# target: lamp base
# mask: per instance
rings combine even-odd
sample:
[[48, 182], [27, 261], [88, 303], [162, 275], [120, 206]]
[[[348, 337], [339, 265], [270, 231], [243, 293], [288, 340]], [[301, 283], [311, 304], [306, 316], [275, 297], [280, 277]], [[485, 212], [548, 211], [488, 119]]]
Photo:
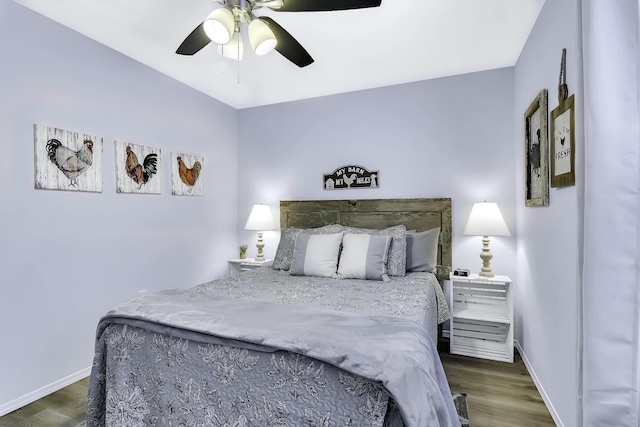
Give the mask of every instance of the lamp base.
[[492, 255], [489, 248], [489, 241], [490, 241], [488, 236], [483, 236], [482, 241], [483, 245], [482, 250], [479, 257], [483, 260], [483, 265], [480, 272], [479, 271], [479, 276], [486, 277], [494, 277], [493, 273], [490, 266], [490, 260], [492, 259]]
[[263, 232], [259, 231], [258, 234], [258, 240], [256, 246], [258, 250], [255, 259], [255, 261], [264, 261], [265, 259], [263, 252], [264, 245], [263, 236]]
[[477, 274], [482, 277], [486, 277], [491, 278], [495, 276], [492, 271], [482, 271], [482, 270]]

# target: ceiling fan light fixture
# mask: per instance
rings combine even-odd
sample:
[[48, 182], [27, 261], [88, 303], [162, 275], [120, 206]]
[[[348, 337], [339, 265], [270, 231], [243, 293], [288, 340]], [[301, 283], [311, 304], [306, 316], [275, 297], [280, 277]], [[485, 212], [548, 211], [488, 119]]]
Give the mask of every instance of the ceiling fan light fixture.
[[243, 59], [243, 41], [239, 31], [235, 31], [229, 43], [223, 46], [218, 46], [218, 53], [227, 58], [240, 61]]
[[223, 7], [215, 10], [207, 17], [203, 23], [203, 29], [207, 36], [214, 42], [220, 44], [225, 44], [229, 43], [234, 33], [235, 25], [235, 21], [233, 13], [228, 9]]
[[266, 23], [259, 18], [255, 18], [249, 23], [248, 32], [250, 42], [255, 53], [259, 55], [263, 55], [269, 52], [275, 48], [277, 44], [277, 40], [273, 32]]

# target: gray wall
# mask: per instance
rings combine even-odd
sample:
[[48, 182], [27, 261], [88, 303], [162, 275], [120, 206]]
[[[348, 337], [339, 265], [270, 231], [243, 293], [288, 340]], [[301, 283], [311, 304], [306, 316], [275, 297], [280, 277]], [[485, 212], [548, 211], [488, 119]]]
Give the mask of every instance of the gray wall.
[[515, 104], [516, 117], [515, 140], [521, 141], [524, 134], [524, 112], [540, 90], [546, 88], [549, 93], [549, 112], [558, 106], [558, 82], [562, 48], [567, 48], [567, 80], [570, 93], [575, 94], [576, 110], [577, 186], [550, 189], [550, 205], [546, 207], [526, 208], [524, 202], [524, 176], [521, 172], [524, 166], [524, 145], [519, 143], [516, 155], [518, 189], [516, 202], [517, 216], [517, 275], [516, 286], [519, 310], [518, 335], [528, 363], [537, 377], [558, 424], [566, 426], [578, 426], [578, 392], [579, 360], [578, 355], [579, 335], [580, 267], [582, 211], [580, 202], [584, 177], [583, 171], [582, 90], [582, 73], [579, 0], [546, 1], [515, 68]]
[[[513, 236], [493, 238], [491, 243], [493, 271], [515, 277], [515, 192], [513, 178], [516, 173], [514, 161], [517, 145], [514, 141], [513, 86], [513, 68], [508, 68], [263, 107], [239, 111], [239, 220], [246, 218], [253, 203], [262, 202], [270, 204], [277, 217], [279, 200], [380, 198], [451, 197], [453, 205], [453, 265], [480, 271], [481, 238], [462, 235], [472, 204], [482, 200], [497, 201]], [[380, 173], [380, 189], [324, 191], [321, 175], [347, 164], [357, 164]], [[274, 256], [278, 233], [265, 233], [267, 255]], [[256, 234], [240, 230], [241, 239], [252, 245]], [[250, 247], [249, 257], [254, 255], [255, 248]]]
[[[226, 259], [236, 256], [237, 243], [249, 243], [249, 256], [255, 256], [255, 233], [241, 229], [253, 202], [270, 203], [277, 218], [279, 200], [406, 197], [453, 197], [454, 267], [480, 268], [480, 238], [461, 235], [473, 201], [498, 201], [513, 236], [492, 239], [493, 270], [516, 278], [517, 302], [516, 338], [558, 421], [567, 426], [576, 425], [577, 306], [579, 299], [579, 186], [551, 191], [551, 207], [523, 208], [523, 112], [541, 88], [548, 88], [550, 108], [554, 108], [561, 48], [567, 46], [569, 91], [579, 94], [577, 0], [547, 2], [516, 67], [245, 110], [236, 111], [11, 2], [0, 2], [0, 46], [5, 56], [0, 74], [0, 243], [2, 249], [0, 327], [4, 351], [0, 357], [0, 406], [87, 368], [91, 362], [94, 330], [100, 314], [141, 290], [191, 285], [226, 274]], [[104, 136], [104, 193], [98, 194], [33, 190], [33, 125], [37, 123]], [[163, 195], [153, 196], [115, 194], [113, 139], [160, 147], [165, 161], [173, 149], [205, 156], [205, 198], [170, 197], [168, 165], [164, 163]], [[323, 191], [321, 175], [345, 164], [357, 164], [380, 171], [380, 189]], [[272, 258], [277, 244], [278, 232], [267, 232], [265, 253]]]
[[[0, 77], [0, 281], [2, 293], [0, 300], [0, 409], [32, 392], [91, 367], [94, 335], [99, 317], [114, 305], [147, 290], [193, 285], [226, 274], [226, 259], [234, 256], [237, 239], [237, 111], [10, 1], [0, 1], [0, 49], [3, 55]], [[42, 124], [104, 137], [104, 193], [34, 190], [34, 124]], [[114, 138], [162, 149], [163, 195], [127, 195], [115, 193]], [[168, 156], [172, 150], [204, 155], [205, 197], [179, 197], [170, 195]]]
[[[524, 112], [541, 89], [548, 89], [550, 110], [557, 105], [557, 86], [562, 47], [568, 50], [568, 79], [570, 91], [577, 96], [577, 124], [581, 123], [581, 62], [579, 58], [579, 18], [577, 0], [565, 0], [557, 2], [547, 2], [516, 67], [239, 111], [239, 221], [244, 221], [252, 203], [263, 202], [271, 205], [277, 217], [277, 202], [282, 199], [305, 199], [403, 197], [453, 197], [454, 266], [479, 269], [479, 238], [463, 236], [462, 232], [473, 201], [491, 200], [499, 203], [511, 232], [511, 237], [492, 238], [493, 271], [515, 278], [517, 318], [515, 334], [528, 366], [556, 421], [565, 426], [577, 426], [578, 321], [581, 221], [578, 186], [552, 190], [550, 207], [524, 208]], [[323, 191], [321, 176], [344, 164], [357, 164], [380, 171], [380, 190]], [[267, 256], [273, 256], [277, 243], [277, 232], [266, 233]], [[252, 244], [256, 235], [240, 229], [240, 239]], [[582, 169], [579, 150], [577, 169], [580, 177]], [[582, 134], [579, 127], [576, 142]]]

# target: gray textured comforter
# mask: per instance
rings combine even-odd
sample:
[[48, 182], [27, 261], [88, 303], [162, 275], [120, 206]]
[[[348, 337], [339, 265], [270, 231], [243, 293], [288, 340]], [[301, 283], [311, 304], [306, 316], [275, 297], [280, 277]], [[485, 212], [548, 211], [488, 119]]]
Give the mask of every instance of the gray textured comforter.
[[437, 325], [448, 319], [450, 313], [441, 288], [434, 274], [425, 272], [408, 273], [405, 277], [392, 276], [390, 282], [352, 279], [338, 279], [304, 276], [292, 276], [288, 272], [263, 267], [196, 286], [196, 291], [233, 297], [235, 299], [257, 299], [289, 305], [300, 305], [368, 315], [381, 315], [408, 319], [424, 326], [435, 343], [437, 338]]
[[[396, 403], [407, 427], [455, 426], [459, 423], [446, 379], [435, 348], [422, 326], [413, 321], [385, 316], [368, 316], [309, 307], [289, 306], [257, 300], [241, 300], [189, 290], [169, 290], [142, 296], [119, 306], [105, 315], [98, 326], [96, 352], [90, 385], [86, 425], [135, 426], [141, 425], [246, 426], [281, 426], [381, 425], [387, 410], [387, 391]], [[259, 361], [253, 356], [257, 351], [269, 355], [271, 384], [265, 386], [265, 391], [284, 389], [289, 400], [297, 400], [305, 410], [293, 417], [293, 403], [268, 396], [256, 386], [250, 386], [228, 405], [220, 400], [220, 387], [233, 386], [235, 371], [249, 370]], [[336, 372], [347, 394], [362, 396], [362, 404], [337, 415], [342, 424], [334, 423], [331, 407], [314, 406], [324, 401], [317, 395], [327, 383], [323, 378], [324, 363], [339, 368]], [[246, 389], [241, 383], [237, 390]]]

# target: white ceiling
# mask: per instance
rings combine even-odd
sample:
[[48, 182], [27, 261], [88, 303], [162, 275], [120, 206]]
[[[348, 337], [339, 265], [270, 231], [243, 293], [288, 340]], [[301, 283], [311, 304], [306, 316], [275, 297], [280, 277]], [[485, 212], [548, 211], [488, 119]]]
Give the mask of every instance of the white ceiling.
[[545, 0], [382, 0], [381, 7], [346, 11], [318, 12], [277, 12], [263, 7], [254, 12], [259, 16], [268, 16], [275, 20], [300, 42], [315, 60], [309, 67], [299, 68], [274, 51], [264, 56], [255, 56], [245, 36], [244, 61], [238, 62], [218, 56], [216, 45], [211, 43], [194, 56], [178, 55], [174, 52], [184, 39], [220, 3], [210, 0], [13, 0], [19, 3], [159, 71], [231, 106], [238, 109], [366, 89], [510, 66], [515, 64]]

